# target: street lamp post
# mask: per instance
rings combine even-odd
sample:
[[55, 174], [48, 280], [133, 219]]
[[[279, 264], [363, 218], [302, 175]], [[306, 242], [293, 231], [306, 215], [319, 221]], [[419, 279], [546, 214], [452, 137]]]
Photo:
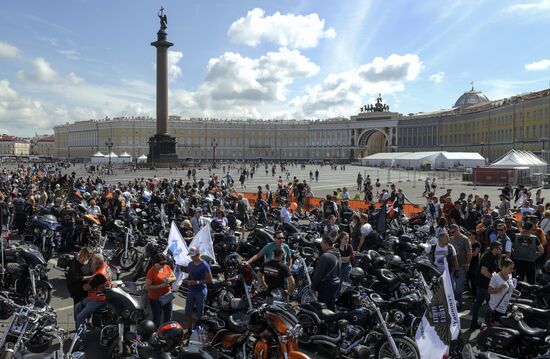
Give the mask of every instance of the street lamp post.
[[212, 167], [215, 168], [216, 168], [216, 149], [218, 144], [216, 139], [212, 139], [211, 144], [211, 145], [213, 149], [213, 160]]
[[542, 142], [542, 146], [541, 157], [544, 158], [542, 159], [546, 161], [545, 150], [545, 143], [549, 140], [545, 137], [541, 137], [543, 138], [540, 138], [541, 144]]
[[108, 164], [109, 168], [109, 173], [111, 170], [111, 150], [113, 146], [113, 142], [112, 142], [111, 138], [107, 138], [109, 139], [105, 142], [105, 144], [108, 148], [109, 154], [109, 160]]
[[480, 145], [481, 143], [481, 154], [485, 161], [486, 164], [486, 159], [484, 155], [484, 152], [485, 142], [481, 142]]

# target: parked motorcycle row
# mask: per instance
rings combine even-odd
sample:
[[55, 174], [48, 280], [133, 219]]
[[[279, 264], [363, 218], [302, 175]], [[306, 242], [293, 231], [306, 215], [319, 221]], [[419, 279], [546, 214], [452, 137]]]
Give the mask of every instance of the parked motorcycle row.
[[[280, 226], [280, 210], [260, 201], [239, 220], [233, 211], [237, 200], [233, 194], [222, 191], [202, 196], [197, 190], [182, 196], [169, 209], [165, 206], [169, 183], [160, 193], [163, 205], [152, 204], [149, 189], [134, 190], [126, 195], [127, 207], [114, 219], [89, 214], [86, 196], [74, 196], [73, 205], [78, 214], [75, 237], [76, 247], [87, 246], [104, 255], [114, 274], [112, 287], [105, 289], [107, 307], [93, 314], [89, 326], [100, 331], [100, 342], [107, 358], [238, 358], [247, 359], [288, 358], [305, 359], [309, 357], [301, 351], [302, 347], [337, 358], [421, 358], [414, 338], [420, 322], [432, 299], [432, 287], [441, 273], [425, 255], [425, 248], [433, 243], [433, 222], [424, 216], [408, 219], [399, 213], [390, 218], [385, 207], [369, 210], [369, 220], [379, 233], [368, 239], [369, 250], [356, 254], [349, 282], [342, 284], [334, 312], [318, 301], [311, 291], [311, 275], [321, 253], [321, 235], [325, 223], [320, 210], [293, 213], [293, 226]], [[61, 344], [56, 354], [58, 358], [73, 359], [84, 357], [84, 353], [73, 351], [80, 332], [74, 335], [67, 350], [64, 330], [58, 327], [56, 313], [49, 305], [52, 287], [48, 280], [47, 260], [57, 258], [57, 267], [66, 268], [75, 254], [58, 253], [61, 227], [57, 221], [54, 205], [39, 209], [28, 221], [24, 238], [17, 244], [10, 243], [8, 230], [3, 235], [0, 304], [1, 319], [8, 320], [0, 340], [0, 358], [25, 358], [24, 353], [44, 353], [57, 341]], [[209, 285], [205, 306], [207, 311], [188, 340], [184, 340], [186, 331], [178, 322], [169, 322], [158, 328], [149, 320], [141, 282], [153, 264], [153, 257], [167, 248], [170, 221], [178, 223], [193, 216], [197, 206], [201, 208], [206, 219], [214, 217], [215, 208], [224, 208], [228, 226], [222, 228], [217, 221], [210, 221], [215, 259], [203, 256], [209, 263], [215, 280]], [[541, 285], [517, 284], [521, 295], [513, 298], [509, 314], [501, 320], [501, 325], [484, 329], [471, 348], [462, 338], [452, 346], [450, 357], [491, 358], [548, 358], [550, 345], [550, 273], [543, 273], [538, 280]], [[276, 230], [283, 230], [293, 258], [292, 272], [296, 285], [294, 292], [266, 295], [256, 277], [257, 267], [252, 267], [244, 262], [272, 241]], [[118, 280], [122, 272], [131, 272], [131, 282]], [[341, 228], [350, 232], [349, 218], [342, 218]], [[181, 287], [178, 293], [185, 298], [187, 288]], [[169, 264], [176, 266], [169, 251]]]

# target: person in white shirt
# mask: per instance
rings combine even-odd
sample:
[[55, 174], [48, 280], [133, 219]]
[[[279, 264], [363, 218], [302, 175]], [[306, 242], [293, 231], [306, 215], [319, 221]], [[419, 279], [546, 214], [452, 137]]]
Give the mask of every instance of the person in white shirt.
[[284, 224], [292, 224], [291, 215], [289, 208], [290, 206], [290, 201], [285, 201], [285, 203], [280, 213], [281, 218], [281, 222]]
[[372, 225], [368, 223], [368, 215], [364, 213], [360, 216], [361, 223], [360, 234], [360, 238], [359, 242], [354, 249], [358, 252], [368, 249], [369, 248], [365, 248], [365, 243], [367, 238], [373, 231]]
[[540, 221], [539, 226], [544, 232], [545, 234], [549, 232], [547, 231], [550, 231], [550, 210], [546, 210], [544, 213], [544, 218]]
[[447, 232], [441, 232], [438, 236], [438, 240], [437, 244], [427, 247], [425, 251], [428, 256], [433, 264], [443, 273], [445, 269], [445, 262], [444, 258], [448, 259], [447, 260], [447, 264], [449, 268], [449, 273], [454, 273], [458, 267], [458, 261], [455, 249], [453, 245], [449, 243], [449, 236]]
[[507, 308], [509, 304], [511, 295], [515, 292], [516, 295], [520, 293], [515, 289], [517, 281], [511, 277], [514, 270], [514, 262], [508, 258], [504, 258], [501, 264], [501, 271], [498, 273], [494, 272], [489, 283], [488, 291], [490, 295], [489, 306], [493, 313], [493, 320], [497, 320], [506, 314]]

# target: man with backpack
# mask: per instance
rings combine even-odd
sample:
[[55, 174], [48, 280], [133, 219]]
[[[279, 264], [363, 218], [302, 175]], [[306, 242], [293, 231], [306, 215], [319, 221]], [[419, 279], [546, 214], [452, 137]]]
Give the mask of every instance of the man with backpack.
[[447, 260], [447, 264], [450, 274], [458, 269], [458, 263], [457, 254], [455, 249], [453, 245], [449, 243], [449, 236], [447, 232], [441, 232], [438, 236], [438, 243], [426, 248], [426, 253], [430, 259], [431, 262], [443, 273], [445, 269], [445, 262], [444, 258], [448, 259]]

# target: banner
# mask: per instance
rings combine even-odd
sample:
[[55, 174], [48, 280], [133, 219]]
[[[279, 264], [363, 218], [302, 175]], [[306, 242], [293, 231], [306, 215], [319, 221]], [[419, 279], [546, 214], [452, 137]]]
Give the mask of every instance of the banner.
[[200, 251], [201, 255], [206, 255], [213, 259], [216, 264], [216, 260], [213, 247], [213, 243], [212, 239], [209, 225], [206, 225], [200, 229], [194, 237], [192, 241], [188, 247], [197, 247]]
[[444, 257], [445, 265], [445, 270], [434, 286], [432, 300], [426, 311], [416, 332], [416, 342], [422, 358], [437, 359], [447, 357], [451, 341], [457, 340], [460, 333], [460, 319], [458, 313], [454, 296], [453, 287], [446, 259]]
[[175, 223], [176, 222], [172, 222], [168, 238], [168, 242], [167, 247], [163, 253], [167, 254], [168, 250], [171, 250], [174, 259], [177, 265], [186, 267], [191, 262], [191, 258], [188, 255], [188, 248], [179, 231]]

